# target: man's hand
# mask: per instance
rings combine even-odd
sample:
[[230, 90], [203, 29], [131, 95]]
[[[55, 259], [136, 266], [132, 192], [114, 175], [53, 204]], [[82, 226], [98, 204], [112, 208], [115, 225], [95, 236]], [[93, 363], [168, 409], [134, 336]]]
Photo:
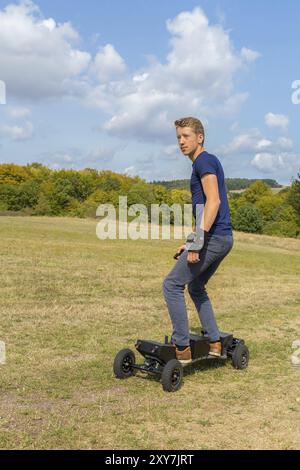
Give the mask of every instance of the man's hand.
[[200, 261], [199, 252], [190, 252], [192, 251], [188, 252], [188, 256], [187, 259], [188, 263], [194, 264]]
[[181, 245], [177, 250], [174, 256], [174, 259], [176, 259], [176, 261], [185, 249], [186, 247], [185, 243], [184, 245]]

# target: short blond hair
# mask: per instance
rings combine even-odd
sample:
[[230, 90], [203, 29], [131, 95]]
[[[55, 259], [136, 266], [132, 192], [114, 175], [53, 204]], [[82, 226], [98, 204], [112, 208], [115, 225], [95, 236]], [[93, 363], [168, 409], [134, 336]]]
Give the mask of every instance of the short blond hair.
[[192, 117], [186, 117], [179, 119], [174, 122], [176, 128], [179, 127], [189, 127], [193, 129], [196, 134], [202, 134], [203, 136], [203, 145], [204, 143], [205, 137], [205, 133], [204, 128], [202, 123], [199, 119]]

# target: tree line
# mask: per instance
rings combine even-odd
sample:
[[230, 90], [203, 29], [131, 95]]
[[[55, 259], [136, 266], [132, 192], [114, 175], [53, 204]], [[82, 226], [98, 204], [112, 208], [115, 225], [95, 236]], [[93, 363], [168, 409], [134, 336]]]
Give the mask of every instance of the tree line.
[[[225, 183], [228, 191], [235, 190], [240, 190], [245, 189], [249, 186], [256, 181], [256, 179], [240, 178], [225, 178]], [[189, 190], [190, 183], [190, 179], [178, 179], [180, 180], [164, 181], [154, 181], [154, 185], [155, 184], [161, 185], [168, 189], [184, 189]], [[264, 179], [260, 180], [264, 182], [272, 188], [278, 188], [282, 187], [276, 180], [272, 179]]]
[[[53, 170], [39, 163], [32, 163], [27, 165], [7, 164], [0, 164], [0, 215], [64, 216], [83, 217], [96, 217], [96, 209], [100, 204], [111, 203], [117, 208], [120, 196], [127, 196], [128, 206], [135, 204], [144, 204], [150, 209], [151, 204], [166, 204], [170, 206], [175, 203], [182, 205], [191, 203], [191, 195], [188, 187], [170, 187], [158, 182], [148, 183], [139, 177], [132, 177], [106, 170], [102, 172], [92, 168], [86, 168], [82, 170]], [[233, 228], [241, 231], [289, 237], [300, 237], [300, 172], [290, 186], [279, 190], [276, 194], [272, 192], [271, 185], [277, 183], [272, 180], [253, 180], [242, 193], [228, 193], [228, 197]], [[250, 181], [245, 179], [233, 179], [243, 181]], [[189, 180], [176, 180], [184, 182]]]

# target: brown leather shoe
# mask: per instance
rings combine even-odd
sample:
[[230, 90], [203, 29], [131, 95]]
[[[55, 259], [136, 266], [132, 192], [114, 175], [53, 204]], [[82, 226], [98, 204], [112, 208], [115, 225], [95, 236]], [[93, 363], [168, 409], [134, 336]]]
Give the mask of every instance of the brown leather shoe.
[[183, 364], [186, 364], [192, 362], [191, 348], [188, 346], [184, 350], [180, 351], [177, 347], [176, 350], [176, 359]]
[[210, 346], [209, 355], [217, 357], [219, 357], [221, 356], [222, 346], [220, 341], [217, 342], [211, 343], [210, 342]]

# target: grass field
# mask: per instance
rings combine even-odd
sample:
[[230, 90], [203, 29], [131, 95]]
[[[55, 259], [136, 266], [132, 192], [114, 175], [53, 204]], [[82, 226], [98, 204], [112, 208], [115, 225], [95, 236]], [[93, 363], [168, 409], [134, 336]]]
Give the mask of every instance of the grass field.
[[[0, 340], [6, 342], [7, 363], [0, 366], [0, 448], [23, 449], [300, 449], [300, 394], [299, 389], [300, 369], [291, 366], [292, 342], [300, 337], [300, 240], [235, 233], [235, 246], [208, 285], [208, 291], [214, 306], [220, 328], [244, 339], [250, 350], [251, 359], [247, 371], [234, 370], [229, 362], [224, 365], [198, 366], [191, 374], [185, 375], [183, 387], [177, 393], [165, 393], [157, 381], [141, 375], [122, 381], [113, 378], [112, 363], [116, 352], [125, 347], [133, 348], [137, 337], [162, 341], [172, 330], [162, 294], [162, 281], [174, 263], [172, 256], [179, 241], [99, 241], [95, 235], [96, 221], [66, 218], [0, 217], [1, 294], [0, 299]], [[199, 333], [199, 321], [191, 301], [187, 296], [191, 330]]]

